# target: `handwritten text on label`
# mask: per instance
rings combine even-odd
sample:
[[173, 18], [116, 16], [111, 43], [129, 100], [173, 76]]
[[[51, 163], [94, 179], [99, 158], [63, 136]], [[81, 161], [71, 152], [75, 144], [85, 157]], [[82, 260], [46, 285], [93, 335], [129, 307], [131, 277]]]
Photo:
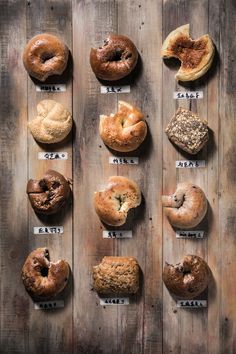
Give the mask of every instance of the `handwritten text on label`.
[[57, 300], [53, 301], [48, 301], [38, 302], [34, 303], [34, 309], [39, 310], [50, 310], [58, 308], [63, 308], [64, 306], [64, 301], [62, 300]]
[[64, 226], [48, 226], [46, 227], [34, 227], [34, 234], [62, 234], [64, 230], [63, 227]]
[[175, 91], [174, 93], [173, 91], [173, 98], [176, 99], [202, 99], [203, 97], [203, 91], [189, 91], [183, 92], [179, 91]]
[[207, 307], [207, 300], [178, 300], [177, 303], [177, 307], [192, 308], [202, 308]]
[[204, 168], [205, 166], [205, 160], [180, 160], [176, 161], [176, 168]]
[[180, 238], [193, 239], [202, 239], [204, 236], [204, 231], [197, 231], [199, 230], [191, 231], [181, 231], [177, 230], [176, 233], [176, 238]]
[[68, 153], [66, 152], [38, 152], [38, 159], [41, 160], [67, 160], [68, 158]]
[[100, 305], [104, 306], [105, 305], [129, 305], [129, 298], [125, 297], [116, 297], [112, 298], [100, 298]]
[[66, 85], [64, 84], [43, 84], [41, 85], [36, 85], [36, 92], [51, 92], [56, 93], [65, 92], [66, 90]]
[[119, 157], [109, 156], [109, 163], [112, 164], [124, 164], [137, 165], [139, 162], [139, 158], [137, 157]]
[[132, 238], [132, 230], [124, 231], [126, 230], [116, 231], [110, 231], [104, 230], [103, 233], [103, 238], [115, 238], [113, 239], [122, 238]]
[[126, 85], [122, 86], [101, 86], [101, 92], [102, 94], [111, 93], [130, 93], [130, 87], [129, 85]]

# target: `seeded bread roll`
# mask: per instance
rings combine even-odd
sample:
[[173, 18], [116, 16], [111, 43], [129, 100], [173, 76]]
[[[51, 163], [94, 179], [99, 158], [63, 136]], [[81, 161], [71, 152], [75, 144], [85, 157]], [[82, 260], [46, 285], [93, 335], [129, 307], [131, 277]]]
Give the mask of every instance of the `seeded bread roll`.
[[175, 114], [167, 126], [165, 131], [169, 139], [175, 144], [185, 151], [191, 154], [197, 154], [201, 150], [208, 140], [209, 138], [207, 122], [200, 120], [198, 115], [186, 109], [180, 107]]
[[138, 263], [136, 259], [132, 257], [104, 257], [99, 265], [93, 267], [94, 288], [99, 294], [108, 295], [116, 294], [117, 295], [123, 295], [134, 294], [138, 291], [139, 287], [139, 267]]

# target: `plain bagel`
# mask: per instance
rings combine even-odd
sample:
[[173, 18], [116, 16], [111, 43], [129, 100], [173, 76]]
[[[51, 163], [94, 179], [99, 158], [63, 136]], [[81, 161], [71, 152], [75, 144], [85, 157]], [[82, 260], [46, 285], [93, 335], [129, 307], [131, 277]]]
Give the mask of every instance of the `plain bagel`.
[[127, 178], [120, 176], [113, 176], [109, 178], [108, 183], [104, 190], [98, 191], [94, 193], [94, 205], [96, 212], [102, 221], [108, 225], [116, 226], [120, 226], [125, 224], [128, 212], [132, 208], [139, 206], [141, 202], [141, 193], [139, 188], [137, 184], [133, 181]]
[[181, 262], [175, 265], [169, 264], [166, 262], [163, 273], [163, 280], [168, 290], [175, 295], [184, 299], [194, 299], [204, 291], [207, 287], [209, 282], [210, 276], [210, 270], [207, 264], [201, 257], [194, 255], [186, 255]]
[[93, 71], [98, 78], [105, 80], [111, 81], [118, 80], [126, 76], [133, 70], [136, 65], [138, 58], [138, 52], [133, 42], [127, 37], [122, 35], [110, 34], [104, 41], [103, 46], [98, 48], [91, 48], [90, 55], [90, 64]]
[[100, 115], [100, 122], [99, 129], [100, 135], [105, 144], [112, 149], [121, 152], [127, 152], [136, 150], [144, 140], [146, 136], [147, 132], [147, 125], [144, 119], [144, 115], [135, 107], [123, 101], [119, 101], [118, 113], [107, 116], [105, 115]]
[[194, 184], [190, 183], [179, 183], [175, 192], [173, 195], [166, 196], [162, 196], [162, 202], [164, 209], [164, 211], [170, 223], [174, 226], [178, 228], [182, 228], [187, 229], [197, 226], [202, 220], [206, 214], [207, 210], [207, 200], [205, 195], [201, 188]]
[[69, 277], [70, 271], [69, 264], [64, 260], [60, 260], [54, 263], [50, 261], [48, 248], [38, 248], [30, 253], [27, 258], [23, 266], [22, 271], [22, 280], [25, 287], [27, 291], [31, 296], [35, 298], [50, 299], [56, 296], [66, 287]]
[[28, 42], [24, 50], [23, 55], [23, 61], [25, 68], [30, 75], [35, 78], [43, 82], [50, 76], [55, 75], [61, 75], [65, 70], [67, 65], [69, 52], [68, 48], [60, 39], [53, 35], [45, 33], [34, 36], [34, 37]]

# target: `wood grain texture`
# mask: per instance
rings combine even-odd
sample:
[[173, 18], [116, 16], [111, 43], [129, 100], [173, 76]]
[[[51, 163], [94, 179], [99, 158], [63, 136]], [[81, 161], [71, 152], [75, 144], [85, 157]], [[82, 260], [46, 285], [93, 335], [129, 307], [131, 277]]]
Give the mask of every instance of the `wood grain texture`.
[[[102, 354], [168, 354], [234, 354], [236, 350], [236, 330], [235, 241], [236, 210], [235, 191], [235, 113], [236, 71], [235, 67], [236, 45], [235, 39], [236, 7], [234, 0], [60, 0], [36, 1], [2, 0], [0, 16], [1, 54], [0, 87], [1, 141], [0, 260], [1, 264], [0, 281], [0, 353], [39, 354], [49, 353]], [[65, 300], [65, 308], [53, 311], [34, 311], [32, 301], [26, 293], [20, 279], [20, 272], [25, 258], [30, 251], [38, 246], [48, 246], [52, 259], [64, 258], [71, 264], [72, 276], [68, 289], [62, 296]], [[98, 130], [99, 114], [109, 114], [117, 110], [119, 98], [139, 107], [145, 115], [149, 129], [148, 137], [136, 156], [140, 157], [139, 166], [110, 165], [107, 160], [112, 154], [101, 141]], [[24, 46], [31, 37], [40, 32], [48, 32], [63, 38], [71, 52], [69, 68], [62, 78], [54, 78], [48, 81], [66, 83], [66, 92], [56, 94], [35, 92], [35, 83], [24, 70], [21, 57]], [[90, 48], [99, 46], [110, 32], [128, 35], [136, 45], [140, 55], [137, 70], [121, 83], [131, 84], [131, 92], [124, 94], [100, 94], [101, 83], [96, 79], [89, 65]], [[93, 208], [93, 193], [105, 184], [111, 175], [121, 175], [134, 179], [140, 186], [143, 196], [142, 205], [131, 213], [126, 225], [120, 229], [133, 229], [133, 239], [102, 239], [102, 231], [107, 228], [100, 222]], [[162, 42], [170, 31], [186, 23], [190, 23], [190, 33], [194, 39], [209, 32], [216, 46], [216, 55], [212, 68], [205, 77], [191, 83], [177, 83], [174, 77], [179, 66], [171, 61], [162, 61], [159, 54]], [[132, 298], [129, 306], [100, 306], [98, 297], [92, 288], [92, 266], [98, 264], [105, 255], [133, 256], [137, 258], [142, 272], [140, 293]], [[185, 254], [197, 254], [207, 260], [213, 275], [208, 291], [203, 295], [208, 301], [208, 308], [199, 310], [179, 309], [162, 282], [162, 269], [166, 261], [177, 263]], [[189, 181], [197, 184], [205, 191], [209, 204], [207, 216], [197, 229], [205, 229], [205, 238], [201, 240], [179, 240], [175, 238], [175, 231], [162, 213], [161, 195], [173, 193], [179, 181]], [[206, 160], [206, 169], [175, 169], [175, 161], [190, 157], [172, 145], [163, 131], [179, 105], [190, 109], [208, 121], [211, 130], [209, 143], [196, 157]], [[50, 167], [73, 179], [73, 200], [61, 214], [51, 217], [37, 217], [29, 204], [25, 190], [28, 178], [38, 178]], [[35, 117], [37, 102], [49, 97], [60, 102], [73, 112], [74, 125], [73, 132], [64, 142], [50, 147], [36, 143], [27, 129], [27, 122]], [[172, 99], [174, 90], [203, 90], [204, 99], [179, 101]], [[69, 159], [62, 161], [38, 161], [37, 152], [50, 150], [68, 152]], [[33, 235], [33, 226], [56, 225], [64, 227], [64, 235]]]

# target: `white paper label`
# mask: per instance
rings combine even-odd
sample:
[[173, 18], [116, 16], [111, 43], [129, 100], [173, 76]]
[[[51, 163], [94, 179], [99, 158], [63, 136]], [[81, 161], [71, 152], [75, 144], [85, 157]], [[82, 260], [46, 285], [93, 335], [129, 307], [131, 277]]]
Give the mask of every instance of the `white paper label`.
[[203, 91], [176, 91], [174, 92], [173, 93], [173, 98], [176, 99], [202, 99], [203, 97]]
[[66, 152], [38, 152], [38, 159], [41, 160], [67, 160], [68, 158], [68, 153]]
[[191, 239], [202, 239], [204, 236], [204, 231], [192, 230], [194, 231], [181, 231], [177, 230], [176, 233], [176, 238]]
[[123, 86], [101, 86], [101, 92], [102, 94], [113, 93], [130, 93], [130, 85], [125, 85]]
[[34, 309], [37, 310], [50, 310], [58, 308], [63, 308], [64, 306], [64, 301], [62, 300], [54, 300], [56, 301], [51, 301], [35, 302], [34, 305]]
[[205, 160], [180, 160], [176, 161], [176, 168], [204, 168], [205, 166]]
[[111, 238], [115, 239], [120, 238], [132, 238], [132, 230], [119, 230], [121, 231], [111, 230], [113, 231], [104, 230], [103, 233], [103, 238], [107, 238], [105, 239]]
[[207, 300], [178, 300], [177, 303], [177, 307], [186, 308], [206, 308], [207, 306]]
[[121, 157], [109, 156], [109, 163], [112, 164], [116, 164], [114, 165], [121, 164], [126, 164], [135, 165], [139, 164], [139, 158], [137, 157]]
[[127, 297], [114, 297], [110, 298], [100, 298], [100, 305], [104, 306], [109, 305], [129, 305], [129, 298]]
[[35, 235], [42, 234], [62, 234], [64, 231], [63, 226], [43, 226], [41, 227], [35, 227], [33, 228], [34, 232]]
[[56, 93], [65, 92], [66, 90], [66, 85], [64, 84], [42, 84], [40, 85], [36, 85], [36, 92], [51, 92]]

